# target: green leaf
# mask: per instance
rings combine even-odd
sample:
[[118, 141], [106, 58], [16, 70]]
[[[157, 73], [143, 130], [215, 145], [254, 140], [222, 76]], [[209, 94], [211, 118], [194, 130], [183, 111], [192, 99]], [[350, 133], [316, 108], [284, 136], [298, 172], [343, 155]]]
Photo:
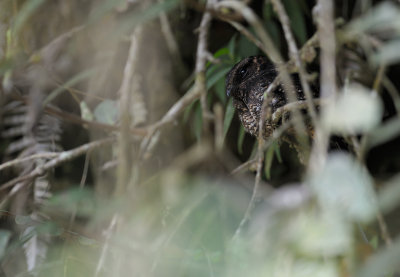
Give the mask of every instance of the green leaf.
[[239, 154], [242, 154], [243, 150], [243, 145], [245, 134], [245, 130], [243, 126], [241, 125], [240, 124], [238, 139], [237, 145]]
[[198, 101], [193, 101], [187, 108], [186, 106], [183, 116], [183, 122], [187, 122], [191, 113], [191, 112], [195, 106]]
[[236, 43], [236, 34], [233, 36], [232, 37], [228, 43], [227, 47], [229, 51], [229, 55], [232, 61], [233, 60], [234, 60], [235, 55]]
[[306, 41], [307, 39], [307, 33], [305, 20], [300, 1], [299, 0], [295, 1], [291, 0], [286, 0], [282, 3], [284, 3], [288, 16], [290, 19], [290, 24], [294, 34], [302, 46]]
[[351, 134], [370, 131], [372, 129], [380, 123], [383, 113], [383, 106], [381, 100], [375, 93], [371, 93], [369, 90], [358, 85], [350, 85], [338, 98], [336, 102], [332, 102], [323, 110], [322, 121], [325, 127], [336, 133]]
[[0, 229], [0, 259], [1, 261], [6, 251], [9, 240], [11, 236], [11, 232], [7, 230], [3, 229]]
[[231, 124], [234, 114], [235, 110], [232, 103], [232, 98], [229, 98], [229, 100], [227, 104], [227, 106], [224, 117], [223, 128], [223, 134], [224, 138], [225, 138]]
[[18, 13], [14, 21], [13, 30], [14, 30], [14, 34], [18, 34], [20, 30], [27, 21], [32, 14], [43, 4], [44, 4], [45, 0], [31, 0], [29, 1], [25, 1], [24, 5], [23, 5], [21, 10]]
[[229, 55], [230, 53], [228, 48], [226, 47], [224, 47], [218, 50], [218, 51], [214, 53], [214, 58], [218, 58], [222, 56]]
[[85, 101], [81, 101], [80, 104], [81, 118], [88, 121], [92, 121], [94, 118], [93, 114], [88, 106]]
[[217, 82], [222, 79], [224, 80], [226, 75], [230, 70], [231, 69], [231, 65], [225, 65], [224, 67], [218, 68], [218, 71], [212, 74], [206, 74], [211, 76], [208, 78], [207, 79], [207, 89], [209, 89]]
[[198, 142], [199, 140], [200, 142], [202, 135], [202, 125], [203, 121], [202, 116], [202, 112], [200, 103], [199, 101], [197, 106], [196, 104], [195, 111], [195, 115], [193, 128], [195, 136]]
[[96, 120], [96, 121], [108, 124], [115, 124], [117, 121], [119, 114], [118, 106], [116, 101], [110, 100], [109, 101], [108, 99], [103, 101], [95, 108], [94, 112], [94, 116]]
[[310, 210], [307, 212], [300, 212], [289, 221], [289, 224], [286, 228], [288, 233], [287, 235], [290, 243], [296, 250], [296, 251], [309, 257], [313, 257], [317, 258], [322, 256], [326, 258], [331, 257], [336, 257], [347, 252], [350, 248], [352, 243], [352, 235], [353, 229], [351, 224], [340, 215], [334, 212], [328, 211], [320, 211]]
[[225, 84], [225, 80], [223, 79], [221, 79], [217, 81], [214, 86], [215, 93], [219, 100], [224, 104], [226, 104], [227, 100]]
[[274, 144], [274, 147], [275, 153], [279, 163], [282, 163], [283, 162], [281, 154], [280, 149], [279, 143], [275, 143], [277, 144]]
[[243, 57], [251, 56], [256, 54], [258, 49], [256, 45], [252, 42], [247, 39], [244, 35], [241, 35], [239, 38], [237, 48], [238, 56]]
[[267, 3], [266, 1], [263, 7], [263, 15], [265, 20], [268, 21], [272, 19], [275, 14], [273, 10], [272, 3], [271, 3], [268, 1]]
[[337, 213], [344, 217], [348, 218], [355, 221], [368, 221], [374, 218], [377, 210], [377, 201], [374, 191], [372, 179], [365, 168], [361, 165], [351, 156], [341, 152], [329, 155], [323, 168], [317, 172], [310, 178], [309, 182], [317, 197], [318, 201], [323, 208], [333, 213]]
[[274, 143], [267, 148], [265, 158], [264, 171], [267, 179], [269, 180], [271, 177], [271, 168], [274, 156], [275, 149], [274, 148], [274, 144], [276, 143]]

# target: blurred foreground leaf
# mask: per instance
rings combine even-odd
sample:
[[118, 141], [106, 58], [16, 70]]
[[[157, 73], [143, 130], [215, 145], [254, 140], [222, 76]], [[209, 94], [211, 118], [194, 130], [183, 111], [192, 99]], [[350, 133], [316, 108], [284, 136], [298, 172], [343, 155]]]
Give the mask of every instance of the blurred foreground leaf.
[[360, 86], [351, 85], [340, 95], [336, 101], [329, 104], [323, 112], [323, 119], [324, 126], [335, 133], [354, 134], [362, 132], [367, 132], [379, 124], [381, 120], [383, 112], [382, 104], [380, 98], [375, 94]]
[[310, 178], [310, 184], [314, 191], [321, 206], [329, 212], [335, 213], [341, 215], [345, 218], [356, 221], [367, 221], [372, 219], [375, 215], [377, 209], [377, 205], [373, 185], [372, 179], [365, 168], [358, 163], [355, 159], [348, 154], [338, 152], [328, 156], [326, 163], [323, 169]]
[[96, 121], [108, 124], [115, 124], [117, 120], [119, 112], [118, 109], [116, 101], [110, 100], [109, 101], [108, 99], [103, 101], [95, 108], [94, 112], [94, 116], [96, 120]]

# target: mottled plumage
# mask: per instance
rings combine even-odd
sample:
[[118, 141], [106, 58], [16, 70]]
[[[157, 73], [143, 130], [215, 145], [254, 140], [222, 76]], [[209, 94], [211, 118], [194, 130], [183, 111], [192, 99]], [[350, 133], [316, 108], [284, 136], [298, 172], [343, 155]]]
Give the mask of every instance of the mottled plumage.
[[[274, 80], [277, 75], [274, 65], [264, 56], [252, 56], [242, 60], [233, 67], [227, 75], [226, 80], [226, 93], [233, 98], [233, 104], [237, 111], [240, 119], [246, 131], [254, 136], [258, 136], [259, 123], [263, 100], [263, 96], [267, 88]], [[268, 104], [271, 114], [287, 103], [286, 95], [281, 86], [277, 86], [268, 97], [269, 102]], [[266, 118], [263, 134], [264, 138], [268, 138], [276, 127], [272, 123], [270, 118]], [[298, 83], [298, 80], [294, 80], [299, 95], [299, 99], [303, 98], [301, 88]]]

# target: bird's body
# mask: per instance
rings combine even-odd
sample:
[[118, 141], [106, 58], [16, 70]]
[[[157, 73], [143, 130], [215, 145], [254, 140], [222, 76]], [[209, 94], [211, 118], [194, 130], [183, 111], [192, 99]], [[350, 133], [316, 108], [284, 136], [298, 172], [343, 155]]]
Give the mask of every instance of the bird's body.
[[[277, 76], [277, 72], [273, 64], [265, 56], [251, 56], [240, 61], [231, 69], [226, 78], [226, 89], [227, 95], [233, 97], [233, 104], [238, 112], [239, 117], [246, 131], [252, 135], [257, 136], [259, 132], [259, 123], [262, 112], [262, 107], [265, 93], [267, 89], [274, 81]], [[281, 85], [272, 90], [270, 95], [266, 95], [267, 104], [265, 108], [269, 109], [269, 114], [273, 114], [279, 108], [287, 104], [287, 97]], [[269, 116], [264, 121], [263, 137], [268, 138], [277, 126], [273, 122]], [[297, 78], [294, 81], [298, 95], [297, 96], [298, 99], [305, 99]]]

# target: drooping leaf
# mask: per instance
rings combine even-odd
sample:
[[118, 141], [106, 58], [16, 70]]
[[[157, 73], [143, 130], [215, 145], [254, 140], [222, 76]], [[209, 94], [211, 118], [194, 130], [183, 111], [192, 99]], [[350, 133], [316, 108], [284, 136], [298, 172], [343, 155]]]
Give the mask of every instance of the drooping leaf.
[[225, 79], [225, 75], [228, 73], [232, 66], [233, 65], [226, 65], [222, 67], [221, 67], [214, 73], [208, 78], [207, 79], [207, 89], [211, 88], [216, 82], [222, 79], [224, 80]]
[[275, 143], [273, 143], [266, 151], [265, 158], [264, 171], [267, 179], [269, 180], [271, 177], [271, 168], [274, 156], [275, 149], [274, 148]]
[[223, 134], [224, 138], [225, 138], [231, 124], [234, 114], [235, 110], [232, 103], [232, 98], [230, 98], [227, 104], [227, 106], [224, 117], [223, 128]]
[[237, 146], [239, 154], [242, 154], [243, 152], [243, 145], [245, 134], [245, 130], [243, 126], [241, 125], [240, 124], [238, 139]]
[[195, 112], [193, 128], [194, 133], [197, 140], [198, 141], [200, 141], [201, 140], [203, 127], [202, 125], [203, 123], [201, 106], [199, 102], [198, 105], [195, 106]]

